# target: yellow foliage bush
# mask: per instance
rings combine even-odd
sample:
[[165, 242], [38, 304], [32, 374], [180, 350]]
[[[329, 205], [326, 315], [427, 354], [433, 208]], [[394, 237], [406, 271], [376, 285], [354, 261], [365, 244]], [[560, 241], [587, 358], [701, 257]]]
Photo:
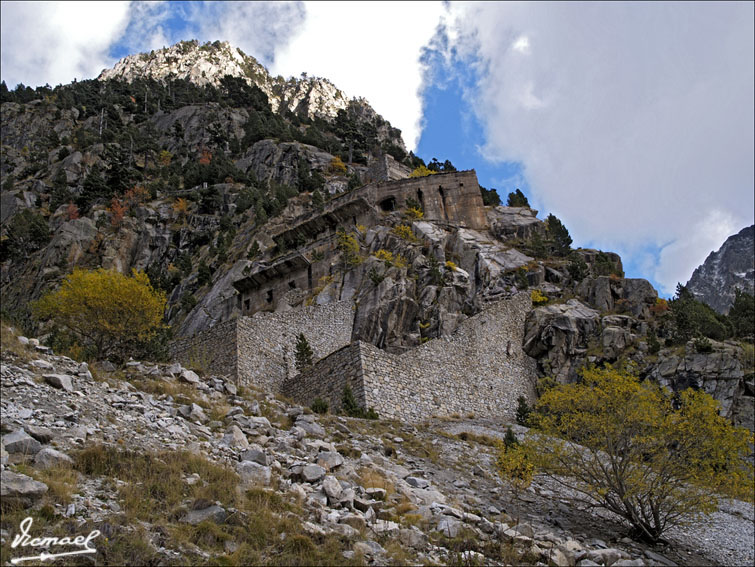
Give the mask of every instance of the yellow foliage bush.
[[412, 230], [410, 226], [406, 225], [397, 225], [392, 229], [392, 233], [401, 238], [408, 241], [416, 243], [417, 239]]
[[408, 218], [418, 220], [422, 219], [425, 213], [420, 209], [416, 207], [408, 207], [405, 212], [405, 216]]
[[496, 464], [497, 470], [501, 476], [512, 483], [518, 489], [526, 489], [531, 483], [535, 469], [529, 447], [525, 445], [516, 444], [507, 446], [500, 442]]
[[101, 268], [93, 271], [76, 268], [63, 282], [58, 290], [48, 293], [32, 305], [33, 312], [37, 318], [45, 320], [50, 319], [74, 333], [84, 346], [92, 348], [99, 359], [110, 356], [125, 357], [129, 348], [137, 343], [150, 340], [161, 327], [166, 301], [165, 293], [154, 289], [145, 273], [133, 270], [131, 277]]
[[445, 267], [450, 270], [453, 271], [457, 271], [458, 268], [456, 264], [452, 261], [446, 261], [445, 263]]
[[362, 262], [362, 259], [359, 253], [360, 247], [356, 237], [343, 231], [340, 231], [337, 236], [337, 246], [341, 253], [345, 264], [350, 267], [356, 266]]
[[531, 291], [531, 298], [533, 305], [537, 306], [546, 304], [549, 300], [549, 298], [537, 289]]
[[526, 449], [535, 459], [535, 465], [581, 495], [581, 501], [610, 510], [630, 523], [640, 538], [657, 542], [666, 529], [690, 519], [700, 513], [710, 513], [717, 509], [719, 498], [723, 495], [753, 500], [753, 465], [748, 460], [753, 437], [749, 431], [734, 426], [718, 413], [720, 407], [717, 401], [704, 392], [690, 389], [673, 394], [648, 380], [642, 382], [629, 372], [608, 366], [602, 369], [590, 368], [582, 370], [580, 382], [559, 386], [546, 390], [536, 405], [533, 422], [540, 431], [525, 440]]
[[347, 174], [347, 167], [343, 162], [340, 157], [336, 156], [332, 158], [332, 159], [329, 165], [329, 172], [337, 174]]
[[393, 265], [399, 269], [408, 267], [408, 262], [406, 258], [402, 255], [398, 254], [394, 259]]
[[426, 166], [420, 165], [411, 172], [410, 177], [413, 178], [422, 177], [430, 175], [433, 175], [437, 173], [436, 171], [429, 170]]
[[380, 249], [373, 255], [378, 259], [383, 261], [389, 264], [392, 264], [394, 259], [391, 252], [384, 249]]

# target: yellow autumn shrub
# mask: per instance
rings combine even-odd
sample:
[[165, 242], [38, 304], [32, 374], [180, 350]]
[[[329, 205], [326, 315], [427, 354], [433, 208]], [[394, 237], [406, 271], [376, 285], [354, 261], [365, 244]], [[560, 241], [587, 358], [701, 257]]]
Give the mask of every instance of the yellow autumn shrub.
[[72, 332], [84, 347], [91, 348], [99, 359], [114, 356], [121, 358], [127, 356], [129, 347], [137, 343], [150, 340], [162, 327], [162, 320], [166, 302], [165, 293], [154, 289], [145, 273], [134, 270], [130, 276], [101, 268], [91, 271], [75, 268], [72, 274], [66, 277], [58, 289], [46, 294], [38, 301], [32, 304], [32, 310], [37, 319], [50, 320]]
[[534, 464], [544, 473], [552, 476], [579, 494], [582, 501], [614, 512], [629, 523], [639, 538], [657, 542], [669, 527], [683, 523], [698, 514], [714, 512], [722, 495], [752, 500], [753, 464], [747, 460], [754, 437], [749, 431], [735, 427], [719, 413], [719, 403], [706, 393], [690, 389], [673, 394], [648, 380], [641, 381], [629, 371], [607, 366], [601, 369], [593, 368], [583, 369], [580, 382], [555, 386], [545, 391], [535, 407], [533, 422], [539, 430], [525, 441], [525, 450], [536, 459]]

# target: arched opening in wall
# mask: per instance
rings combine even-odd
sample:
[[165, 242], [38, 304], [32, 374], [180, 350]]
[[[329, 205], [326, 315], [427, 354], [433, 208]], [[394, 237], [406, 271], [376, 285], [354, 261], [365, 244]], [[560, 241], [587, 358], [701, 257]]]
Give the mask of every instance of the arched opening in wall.
[[248, 298], [244, 300], [244, 312], [246, 313], [250, 312], [251, 308], [251, 300], [252, 299]]
[[356, 226], [357, 224], [357, 220], [356, 216], [353, 216], [352, 219], [352, 224]]
[[266, 296], [266, 300], [268, 304], [272, 304], [273, 302], [273, 290], [271, 289], [272, 290], [268, 290]]
[[288, 284], [290, 290], [296, 289], [296, 283], [295, 281], [291, 281]]
[[446, 203], [444, 191], [441, 185], [440, 187], [439, 185], [438, 189], [441, 200], [441, 206], [444, 217], [447, 222], [449, 219], [446, 207]]
[[312, 290], [313, 284], [312, 268], [311, 264], [309, 265], [308, 266], [307, 274], [308, 280], [308, 289]]
[[420, 188], [417, 191], [417, 200], [420, 205], [420, 206], [424, 211], [424, 205], [423, 194]]
[[396, 210], [396, 201], [394, 197], [389, 197], [379, 202], [379, 206], [383, 212], [390, 212]]

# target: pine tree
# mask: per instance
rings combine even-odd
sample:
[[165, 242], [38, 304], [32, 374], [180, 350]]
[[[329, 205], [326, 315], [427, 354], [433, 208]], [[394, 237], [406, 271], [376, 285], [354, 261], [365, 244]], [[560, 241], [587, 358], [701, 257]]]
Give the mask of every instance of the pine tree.
[[528, 200], [518, 187], [515, 192], [511, 192], [508, 194], [507, 205], [509, 207], [530, 207]]
[[312, 365], [313, 359], [313, 352], [306, 338], [303, 333], [300, 333], [297, 340], [295, 354], [295, 365], [298, 371], [302, 371]]
[[569, 254], [572, 240], [567, 229], [555, 215], [549, 214], [546, 221], [548, 235], [552, 242], [555, 255], [560, 256], [565, 256]]

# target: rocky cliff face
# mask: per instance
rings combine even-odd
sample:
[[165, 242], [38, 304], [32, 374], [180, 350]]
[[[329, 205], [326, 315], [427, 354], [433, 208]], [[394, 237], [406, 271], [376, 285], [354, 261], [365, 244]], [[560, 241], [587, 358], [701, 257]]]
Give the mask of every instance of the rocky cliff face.
[[707, 304], [720, 313], [727, 313], [734, 301], [736, 287], [750, 294], [755, 293], [755, 225], [743, 229], [737, 234], [729, 237], [718, 251], [711, 252], [702, 265], [696, 268], [686, 287], [694, 294], [697, 299]]
[[222, 78], [228, 75], [242, 79], [250, 85], [258, 86], [267, 96], [275, 113], [282, 109], [311, 118], [335, 118], [339, 110], [347, 109], [349, 100], [345, 94], [326, 79], [317, 78], [285, 79], [281, 77], [271, 77], [266, 68], [254, 58], [225, 42], [218, 42], [201, 44], [195, 40], [181, 42], [173, 46], [155, 51], [124, 57], [111, 69], [104, 69], [97, 79], [103, 81], [115, 79], [130, 82], [138, 78], [151, 78], [159, 81], [169, 79], [184, 79], [199, 86], [211, 85], [216, 87], [220, 86]]

